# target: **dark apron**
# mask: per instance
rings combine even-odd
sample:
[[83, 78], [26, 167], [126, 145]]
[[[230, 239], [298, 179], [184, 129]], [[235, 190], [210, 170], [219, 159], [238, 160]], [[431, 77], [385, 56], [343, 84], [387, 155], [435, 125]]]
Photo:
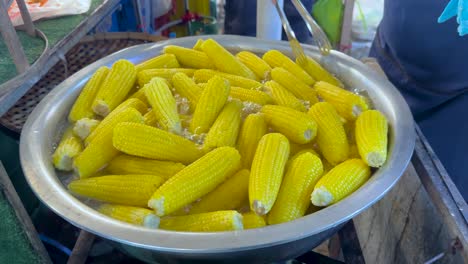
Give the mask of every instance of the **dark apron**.
[[448, 1], [404, 0], [387, 0], [385, 3], [384, 16], [379, 28], [371, 50], [371, 56], [376, 58], [392, 83], [398, 88], [410, 106], [416, 121], [463, 196], [468, 201], [468, 37], [459, 37], [456, 30], [457, 24], [453, 19], [443, 24], [438, 24], [437, 19]]

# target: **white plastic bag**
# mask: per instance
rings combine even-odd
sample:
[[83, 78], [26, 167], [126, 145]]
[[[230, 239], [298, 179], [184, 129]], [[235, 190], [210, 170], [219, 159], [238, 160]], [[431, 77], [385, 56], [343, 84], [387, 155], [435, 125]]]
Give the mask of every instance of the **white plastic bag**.
[[[26, 2], [28, 9], [33, 21], [35, 21], [44, 18], [48, 18], [60, 16], [67, 15], [81, 14], [86, 12], [90, 9], [91, 0], [40, 0], [42, 1], [34, 0], [27, 0]], [[23, 21], [18, 7], [16, 1], [11, 5], [8, 11], [9, 16], [14, 26], [22, 25]]]

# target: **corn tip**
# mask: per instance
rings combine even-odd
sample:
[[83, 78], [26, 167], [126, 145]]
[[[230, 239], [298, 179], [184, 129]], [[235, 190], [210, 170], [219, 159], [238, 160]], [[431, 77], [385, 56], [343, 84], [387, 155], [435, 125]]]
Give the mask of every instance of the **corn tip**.
[[379, 152], [370, 152], [369, 154], [368, 152], [366, 159], [369, 166], [374, 167], [380, 167], [384, 164], [385, 160], [385, 156], [384, 158]]
[[263, 203], [257, 200], [254, 200], [252, 205], [253, 209], [256, 214], [261, 216], [266, 214], [266, 211], [265, 206], [262, 204]]
[[233, 219], [233, 224], [234, 230], [242, 230], [244, 229], [243, 222], [243, 218], [241, 214], [237, 213], [235, 213]]
[[156, 215], [159, 216], [164, 216], [164, 198], [158, 198], [156, 199], [150, 199], [148, 202], [148, 207], [154, 209]]
[[311, 197], [311, 201], [313, 205], [318, 206], [326, 206], [332, 203], [333, 201], [333, 197], [331, 193], [323, 186], [321, 186], [313, 190]]
[[157, 216], [153, 214], [149, 214], [151, 215], [147, 215], [144, 219], [143, 226], [154, 229], [157, 229], [159, 226], [160, 222], [160, 218]]
[[110, 113], [110, 109], [106, 102], [105, 102], [102, 100], [98, 100], [94, 106], [93, 107], [93, 111], [97, 114], [101, 116], [106, 116]]

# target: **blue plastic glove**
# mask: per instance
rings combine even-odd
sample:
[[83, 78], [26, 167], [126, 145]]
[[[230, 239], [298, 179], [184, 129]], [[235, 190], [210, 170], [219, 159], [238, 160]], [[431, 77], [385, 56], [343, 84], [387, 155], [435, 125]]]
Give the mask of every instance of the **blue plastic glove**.
[[460, 36], [462, 36], [468, 34], [468, 0], [450, 0], [446, 7], [438, 19], [438, 23], [442, 23], [446, 21], [455, 16], [457, 16], [457, 23], [459, 24], [458, 29], [457, 29]]

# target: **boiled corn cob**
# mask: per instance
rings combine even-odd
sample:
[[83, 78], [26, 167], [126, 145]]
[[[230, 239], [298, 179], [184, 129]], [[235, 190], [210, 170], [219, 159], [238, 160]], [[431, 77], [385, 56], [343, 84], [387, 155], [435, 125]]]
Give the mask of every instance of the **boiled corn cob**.
[[171, 92], [170, 89], [164, 79], [156, 77], [144, 86], [146, 96], [149, 102], [152, 107], [152, 110], [157, 119], [159, 124], [163, 129], [176, 134], [180, 134], [182, 129], [180, 120], [177, 112], [177, 108], [176, 101]]
[[250, 169], [258, 144], [260, 140], [267, 132], [267, 125], [263, 114], [258, 113], [248, 115], [245, 119], [241, 129], [238, 141], [238, 148], [241, 156], [242, 166]]
[[151, 126], [158, 127], [159, 125], [158, 120], [153, 110], [149, 110], [143, 117], [144, 117], [144, 124]]
[[216, 119], [218, 115], [227, 101], [230, 90], [229, 82], [225, 80], [218, 76], [214, 76], [213, 78], [208, 81], [208, 85], [203, 91], [200, 97], [193, 115], [192, 121], [190, 125], [190, 132], [200, 134], [207, 132], [213, 123]]
[[283, 134], [290, 140], [295, 143], [304, 144], [309, 142], [314, 139], [317, 133], [317, 125], [315, 121], [311, 116], [307, 114], [284, 106], [274, 105], [266, 105], [262, 107], [261, 112], [263, 113], [268, 124], [276, 130]]
[[109, 173], [116, 174], [137, 174], [156, 175], [166, 180], [173, 176], [185, 167], [183, 164], [175, 162], [167, 161], [162, 161], [142, 158], [123, 154], [116, 157], [111, 161], [106, 169]]
[[234, 175], [228, 179], [214, 190], [201, 198], [201, 201], [194, 204], [190, 209], [190, 214], [195, 214], [199, 213], [216, 211], [221, 210], [232, 210], [237, 208], [241, 206], [248, 198], [248, 188], [250, 171], [245, 169], [238, 172]]
[[290, 161], [294, 160], [296, 158], [300, 155], [304, 154], [305, 153], [309, 153], [319, 158], [320, 158], [320, 156], [314, 149], [310, 148], [306, 149], [303, 149], [294, 154], [290, 159]]
[[87, 118], [82, 118], [76, 122], [73, 128], [73, 130], [74, 134], [78, 136], [81, 140], [85, 140], [97, 127], [100, 123], [100, 121], [98, 120]]
[[[240, 156], [237, 150], [231, 147], [220, 147], [208, 153], [183, 169], [167, 181], [156, 191], [148, 202], [148, 206], [154, 209], [157, 216], [162, 216], [170, 214], [212, 191], [228, 177], [238, 169], [240, 164]], [[181, 149], [181, 153], [186, 150]]]
[[174, 161], [186, 164], [194, 161], [203, 155], [203, 151], [199, 149], [197, 145], [189, 140], [182, 137], [157, 128], [152, 127], [147, 125], [131, 123], [121, 123], [114, 128], [113, 141], [113, 146], [117, 149], [128, 154], [145, 158]]
[[160, 220], [151, 210], [145, 208], [129, 206], [118, 205], [108, 204], [102, 204], [98, 209], [99, 212], [112, 218], [125, 222], [150, 228], [158, 228]]
[[138, 72], [145, 70], [157, 68], [180, 68], [180, 67], [179, 63], [174, 54], [163, 54], [143, 62], [137, 65], [136, 66], [137, 73]]
[[134, 65], [130, 61], [124, 60], [119, 60], [114, 63], [109, 73], [103, 83], [96, 96], [92, 105], [93, 111], [97, 114], [104, 117], [108, 115], [113, 110], [124, 100], [136, 81], [136, 70]]
[[152, 194], [164, 181], [164, 179], [155, 175], [105, 175], [107, 176], [102, 176], [83, 179], [73, 181], [68, 185], [68, 189], [74, 193], [88, 198], [92, 198], [100, 201], [125, 205], [145, 207], [148, 200]]
[[215, 232], [220, 231], [243, 230], [242, 215], [236, 211], [230, 210], [232, 211], [221, 211], [205, 213], [190, 215], [182, 216], [166, 217], [161, 219], [160, 224], [160, 229], [172, 230], [177, 231], [200, 232]]
[[316, 184], [323, 172], [323, 169], [321, 161], [318, 157], [310, 153], [304, 153], [292, 159], [288, 166], [288, 168], [283, 180], [277, 199], [267, 218], [268, 224], [277, 224], [294, 220], [304, 215], [310, 204], [310, 196]]
[[233, 101], [226, 103], [223, 109], [220, 113], [210, 129], [207, 134], [204, 143], [204, 148], [209, 149], [225, 146], [229, 146], [234, 147], [236, 143], [237, 138], [241, 123], [241, 114], [243, 106], [241, 102], [237, 101]]
[[387, 141], [388, 125], [386, 117], [382, 113], [377, 110], [369, 110], [362, 113], [356, 120], [356, 141], [359, 153], [363, 160], [367, 164], [372, 167], [381, 167], [386, 160], [387, 154]]
[[310, 108], [309, 113], [317, 123], [318, 127], [317, 138], [317, 142], [325, 159], [333, 165], [335, 165], [347, 159], [349, 155], [349, 146], [346, 134], [345, 133], [344, 128], [339, 116], [332, 105], [326, 102], [321, 102], [314, 105]]
[[112, 130], [116, 123], [120, 122], [119, 119], [116, 119], [115, 116], [120, 115], [121, 112], [127, 110], [125, 109], [132, 108], [138, 110], [141, 114], [145, 114], [147, 109], [146, 104], [135, 98], [131, 98], [126, 100], [113, 111], [105, 118], [98, 125], [85, 140], [85, 144], [87, 145], [102, 133], [107, 133], [112, 134]]
[[152, 78], [157, 77], [163, 78], [170, 82], [175, 74], [180, 72], [185, 74], [191, 78], [196, 70], [195, 69], [181, 68], [173, 68], [171, 69], [154, 69], [144, 70], [138, 73], [137, 76], [137, 81], [139, 86], [142, 87], [149, 82]]
[[288, 70], [292, 74], [294, 75], [303, 82], [307, 85], [313, 85], [315, 82], [314, 78], [313, 78], [292, 60], [277, 50], [270, 50], [263, 55], [263, 60], [267, 62], [271, 67], [281, 67]]
[[113, 116], [111, 121], [102, 130], [87, 146], [80, 155], [77, 156], [74, 161], [74, 167], [80, 178], [86, 178], [97, 172], [116, 156], [118, 155], [118, 150], [114, 148], [112, 144], [113, 130], [120, 122], [128, 122], [143, 123], [143, 118], [139, 112], [133, 108], [127, 108]]
[[223, 72], [240, 76], [251, 79], [256, 80], [257, 78], [253, 72], [247, 67], [243, 64], [233, 55], [213, 39], [208, 39], [202, 43], [201, 47], [204, 52], [212, 61], [217, 69]]
[[107, 67], [100, 67], [92, 76], [83, 89], [74, 104], [69, 114], [68, 118], [70, 122], [75, 122], [83, 118], [91, 118], [95, 115], [92, 108], [92, 104], [101, 86], [109, 73], [110, 69]]
[[198, 39], [194, 46], [193, 45], [193, 49], [199, 51], [204, 51], [201, 49], [201, 45], [202, 45], [204, 41], [202, 39]]
[[316, 80], [319, 81], [323, 81], [327, 82], [336, 86], [343, 87], [343, 84], [335, 77], [326, 70], [317, 62], [311, 58], [312, 57], [307, 56], [307, 64], [303, 65], [299, 64], [297, 59], [296, 58], [296, 63], [302, 67], [306, 72]]
[[299, 79], [285, 69], [280, 67], [275, 67], [271, 72], [271, 78], [289, 91], [295, 96], [300, 99], [310, 102], [311, 105], [317, 103], [318, 101], [317, 95], [314, 89], [304, 83]]
[[249, 181], [249, 197], [251, 209], [254, 212], [259, 215], [265, 215], [270, 211], [275, 201], [280, 188], [286, 163], [289, 157], [289, 143], [286, 137], [278, 133], [271, 133], [263, 136], [259, 142], [252, 164], [251, 173]]
[[195, 108], [201, 94], [202, 90], [193, 80], [186, 75], [182, 73], [177, 73], [173, 76], [172, 80], [173, 86], [175, 90], [179, 95], [188, 99], [190, 103], [191, 110], [193, 111]]
[[361, 159], [350, 159], [338, 165], [332, 169], [318, 181], [311, 196], [312, 203], [317, 206], [325, 206], [336, 203], [355, 191], [369, 179], [371, 173], [369, 168]]
[[238, 53], [237, 52], [236, 56], [238, 60], [239, 60], [246, 66], [261, 80], [266, 78], [271, 69], [271, 67], [263, 60], [253, 53], [248, 51], [242, 51]]
[[244, 229], [249, 229], [260, 228], [266, 226], [266, 222], [263, 216], [260, 216], [256, 214], [253, 212], [248, 212], [250, 213], [246, 213], [242, 214], [243, 218], [243, 223]]
[[145, 89], [141, 88], [139, 89], [128, 97], [128, 99], [137, 99], [146, 104], [147, 105], [149, 105], [149, 102], [148, 102], [144, 92], [144, 90]]
[[194, 80], [198, 83], [201, 83], [206, 82], [214, 76], [217, 75], [229, 81], [230, 85], [244, 88], [249, 89], [260, 89], [263, 85], [258, 81], [239, 76], [231, 74], [221, 72], [207, 69], [200, 69], [202, 70], [197, 70], [193, 75]]
[[350, 121], [354, 121], [362, 112], [367, 110], [368, 106], [364, 97], [361, 96], [341, 88], [322, 81], [315, 83], [314, 87], [318, 94], [324, 101], [328, 102], [334, 106], [339, 114], [345, 119]]
[[214, 68], [214, 65], [210, 58], [204, 52], [186, 48], [178, 46], [172, 45], [168, 45], [164, 47], [164, 53], [168, 54], [172, 54], [176, 56], [178, 61], [184, 66], [190, 68], [205, 68], [210, 69]]
[[231, 97], [242, 101], [249, 101], [260, 105], [264, 105], [269, 104], [273, 102], [273, 99], [266, 93], [261, 91], [242, 88], [240, 87], [231, 87], [230, 94]]
[[267, 90], [271, 95], [274, 101], [279, 105], [285, 106], [296, 110], [305, 112], [307, 110], [303, 103], [298, 99], [290, 92], [285, 88], [276, 82], [274, 81], [269, 81], [265, 83], [265, 86]]
[[53, 160], [54, 167], [60, 170], [69, 171], [73, 169], [72, 164], [75, 157], [81, 152], [83, 147], [81, 142], [79, 138], [74, 135], [71, 126], [65, 132], [52, 156]]

